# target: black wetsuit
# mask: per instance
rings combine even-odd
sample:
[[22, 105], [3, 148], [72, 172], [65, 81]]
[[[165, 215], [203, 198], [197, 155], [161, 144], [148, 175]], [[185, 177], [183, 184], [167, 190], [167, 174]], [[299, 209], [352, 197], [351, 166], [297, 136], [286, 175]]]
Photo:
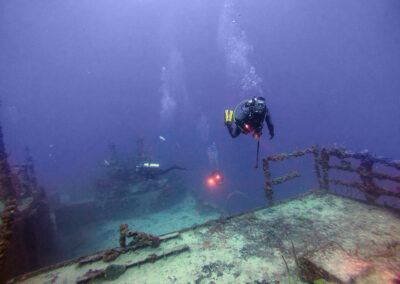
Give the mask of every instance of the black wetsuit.
[[271, 140], [274, 136], [274, 126], [272, 122], [271, 116], [265, 102], [264, 98], [260, 97], [248, 101], [243, 107], [241, 112], [235, 119], [236, 126], [235, 131], [230, 123], [226, 123], [229, 132], [232, 137], [235, 138], [241, 134], [241, 133], [246, 134], [253, 132], [260, 135], [262, 134], [263, 123], [264, 119], [267, 124]]

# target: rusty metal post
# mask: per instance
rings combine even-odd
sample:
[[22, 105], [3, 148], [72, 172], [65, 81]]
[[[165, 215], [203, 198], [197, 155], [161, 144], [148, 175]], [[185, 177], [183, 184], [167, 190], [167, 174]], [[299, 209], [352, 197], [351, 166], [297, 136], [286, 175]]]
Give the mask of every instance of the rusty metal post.
[[288, 173], [281, 177], [272, 179], [272, 185], [276, 185], [281, 184], [288, 181], [301, 176], [301, 173], [298, 171], [294, 171], [289, 173]]
[[378, 192], [377, 187], [373, 179], [372, 170], [374, 162], [370, 159], [369, 154], [367, 154], [361, 161], [359, 168], [360, 172], [360, 176], [363, 186], [363, 190], [362, 190], [366, 198], [369, 202], [374, 203], [378, 199], [380, 195]]
[[271, 176], [270, 171], [268, 158], [264, 158], [263, 161], [263, 167], [264, 175], [266, 178], [266, 183], [264, 187], [264, 189], [265, 195], [268, 201], [268, 205], [270, 206], [274, 204], [273, 193]]
[[329, 158], [330, 160], [329, 154], [327, 148], [323, 147], [321, 151], [320, 162], [320, 163], [322, 170], [322, 176], [321, 189], [325, 190], [329, 190], [329, 178], [328, 174], [329, 166]]
[[320, 156], [319, 158], [320, 153], [320, 149], [318, 145], [316, 145], [312, 147], [313, 151], [313, 155], [314, 157], [313, 162], [314, 166], [314, 170], [317, 176], [319, 187], [320, 190], [322, 188], [322, 184], [320, 168]]

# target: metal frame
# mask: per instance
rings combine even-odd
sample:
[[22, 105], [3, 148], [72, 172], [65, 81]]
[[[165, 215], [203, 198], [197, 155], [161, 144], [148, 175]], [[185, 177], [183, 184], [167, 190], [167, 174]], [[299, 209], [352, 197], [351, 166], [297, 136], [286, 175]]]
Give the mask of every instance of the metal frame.
[[[278, 178], [271, 178], [270, 166], [270, 162], [282, 161], [294, 157], [300, 157], [309, 154], [313, 154], [314, 158], [314, 171], [317, 176], [320, 190], [330, 190], [330, 184], [341, 185], [346, 187], [355, 188], [362, 192], [367, 200], [372, 203], [376, 203], [376, 200], [381, 196], [386, 196], [395, 197], [400, 199], [400, 192], [393, 191], [376, 185], [374, 179], [381, 180], [389, 180], [400, 184], [400, 175], [393, 175], [377, 172], [373, 170], [374, 164], [380, 164], [394, 169], [400, 171], [400, 160], [394, 160], [382, 157], [378, 157], [371, 154], [367, 151], [361, 152], [355, 152], [349, 151], [344, 148], [332, 147], [333, 148], [323, 147], [321, 149], [316, 145], [303, 150], [298, 150], [291, 153], [285, 153], [269, 156], [263, 159], [263, 164], [264, 174], [266, 178], [266, 183], [264, 189], [266, 197], [270, 205], [274, 204], [273, 195], [273, 186], [301, 176], [300, 171], [294, 171]], [[355, 173], [359, 175], [361, 182], [356, 182], [329, 178], [329, 172], [331, 169]], [[350, 162], [347, 159], [359, 160], [360, 164], [357, 168], [353, 168]], [[340, 165], [335, 165], [330, 163], [331, 157], [337, 157], [340, 161]]]

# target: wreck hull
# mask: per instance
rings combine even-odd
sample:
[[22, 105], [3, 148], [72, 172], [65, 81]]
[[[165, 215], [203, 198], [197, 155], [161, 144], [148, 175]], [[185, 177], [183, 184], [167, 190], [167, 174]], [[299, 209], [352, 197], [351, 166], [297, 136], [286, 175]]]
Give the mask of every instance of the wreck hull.
[[167, 186], [163, 187], [156, 187], [151, 190], [136, 192], [120, 199], [102, 200], [90, 200], [73, 203], [64, 206], [60, 206], [54, 210], [58, 230], [62, 233], [67, 233], [75, 231], [95, 223], [138, 215], [153, 213], [163, 210], [179, 202], [186, 196], [187, 192], [185, 188], [181, 186]]

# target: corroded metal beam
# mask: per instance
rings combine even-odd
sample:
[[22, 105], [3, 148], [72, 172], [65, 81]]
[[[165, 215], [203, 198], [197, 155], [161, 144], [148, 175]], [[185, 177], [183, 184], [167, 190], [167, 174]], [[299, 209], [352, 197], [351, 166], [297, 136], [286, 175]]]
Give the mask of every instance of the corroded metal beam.
[[298, 157], [315, 152], [315, 150], [314, 146], [303, 150], [297, 150], [291, 153], [285, 153], [268, 156], [266, 159], [269, 161], [281, 161], [294, 157]]
[[380, 195], [389, 196], [400, 198], [400, 192], [398, 192], [383, 188], [375, 185], [372, 190], [369, 186], [362, 184], [364, 183], [346, 181], [335, 179], [329, 179], [329, 181], [336, 185], [342, 185], [348, 187], [356, 188], [362, 192], [369, 195], [370, 197], [375, 196], [379, 197]]
[[393, 160], [388, 158], [377, 156], [375, 156], [371, 154], [367, 151], [359, 152], [355, 152], [349, 151], [343, 148], [334, 147], [332, 148], [325, 148], [329, 155], [334, 156], [340, 159], [351, 158], [359, 160], [365, 160], [367, 159], [374, 163], [379, 163], [400, 170], [400, 160]]
[[92, 282], [98, 281], [102, 282], [105, 280], [114, 280], [120, 277], [126, 270], [130, 268], [139, 266], [148, 263], [153, 263], [158, 260], [167, 258], [166, 257], [182, 253], [188, 251], [190, 251], [190, 247], [187, 245], [182, 245], [177, 247], [172, 250], [165, 253], [162, 253], [158, 255], [154, 253], [149, 255], [144, 259], [132, 263], [126, 264], [111, 264], [104, 269], [100, 269], [94, 270], [90, 269], [83, 275], [76, 280], [76, 283], [79, 284], [94, 283]]
[[266, 179], [266, 183], [264, 187], [264, 192], [266, 197], [268, 201], [268, 205], [273, 205], [274, 203], [273, 193], [271, 175], [270, 173], [269, 162], [268, 158], [264, 158], [263, 161], [263, 167], [264, 175]]
[[314, 171], [317, 176], [318, 182], [319, 183], [319, 187], [322, 188], [322, 178], [320, 170], [320, 165], [319, 167], [320, 161], [320, 149], [318, 145], [316, 145], [312, 147], [313, 151], [313, 159]]
[[329, 175], [328, 177], [329, 163], [330, 157], [327, 149], [326, 148], [322, 148], [320, 156], [320, 163], [319, 163], [322, 169], [322, 173], [321, 186], [322, 189], [329, 190]]
[[[400, 176], [393, 176], [388, 174], [373, 172], [371, 172], [370, 175], [377, 179], [382, 180], [389, 180], [400, 183]], [[329, 165], [329, 169], [333, 169], [351, 172], [360, 174], [360, 176], [363, 172], [360, 169], [356, 168], [352, 168], [352, 167], [342, 163], [341, 165]]]
[[273, 186], [274, 185], [280, 184], [293, 179], [301, 176], [301, 173], [298, 171], [293, 171], [281, 177], [273, 179], [272, 182]]

